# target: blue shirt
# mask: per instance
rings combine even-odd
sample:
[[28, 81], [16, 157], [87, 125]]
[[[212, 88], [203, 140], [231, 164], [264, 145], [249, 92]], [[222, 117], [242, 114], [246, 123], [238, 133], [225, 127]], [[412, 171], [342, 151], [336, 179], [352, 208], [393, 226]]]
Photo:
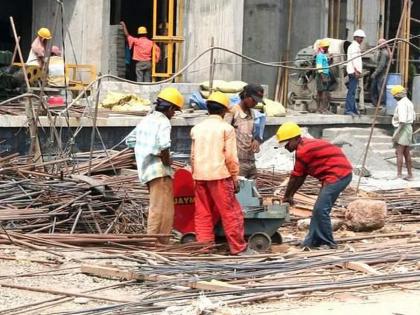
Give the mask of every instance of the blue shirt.
[[171, 135], [171, 127], [169, 119], [162, 113], [157, 111], [154, 111], [143, 119], [127, 139], [126, 143], [129, 144], [132, 140], [130, 136], [135, 135], [135, 153], [139, 179], [142, 184], [149, 182], [154, 179], [167, 176], [172, 176], [173, 172], [172, 168], [163, 164], [160, 157], [162, 151], [170, 148], [171, 144], [170, 133]]
[[326, 54], [319, 52], [316, 56], [316, 68], [319, 69], [318, 72], [321, 73], [328, 75], [330, 74], [328, 59]]

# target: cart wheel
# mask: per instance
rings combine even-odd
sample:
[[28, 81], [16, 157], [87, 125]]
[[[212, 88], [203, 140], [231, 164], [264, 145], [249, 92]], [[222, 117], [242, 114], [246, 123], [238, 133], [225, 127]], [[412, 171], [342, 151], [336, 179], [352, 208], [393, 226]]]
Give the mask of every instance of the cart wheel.
[[251, 235], [248, 240], [248, 245], [251, 249], [262, 252], [268, 250], [271, 246], [271, 239], [269, 235], [263, 232], [259, 232]]
[[272, 236], [271, 239], [272, 243], [277, 244], [282, 244], [283, 240], [281, 235], [280, 232], [276, 231]]
[[184, 244], [196, 242], [196, 237], [195, 233], [187, 233], [183, 235], [180, 240], [181, 244]]

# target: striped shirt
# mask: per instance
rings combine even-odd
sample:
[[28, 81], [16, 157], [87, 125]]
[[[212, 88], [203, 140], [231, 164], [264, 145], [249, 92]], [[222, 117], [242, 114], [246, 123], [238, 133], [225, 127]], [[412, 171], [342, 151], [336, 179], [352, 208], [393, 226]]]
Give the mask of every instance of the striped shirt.
[[255, 127], [254, 126], [255, 114], [251, 108], [249, 113], [245, 113], [238, 104], [231, 108], [229, 112], [225, 115], [224, 120], [230, 124], [235, 128], [236, 136], [237, 149], [238, 159], [241, 161], [255, 161], [255, 155], [252, 149], [252, 143], [254, 139], [253, 135]]
[[169, 119], [162, 113], [157, 111], [154, 111], [143, 119], [138, 125], [135, 130], [136, 139], [135, 150], [136, 161], [138, 170], [139, 179], [142, 184], [149, 182], [154, 179], [161, 177], [170, 176], [172, 177], [173, 171], [171, 167], [163, 164], [160, 157], [162, 151], [170, 148], [171, 144], [170, 133], [171, 135], [171, 127]]
[[314, 139], [302, 138], [301, 142], [298, 146], [296, 152], [296, 159], [294, 169], [291, 175], [297, 177], [309, 175], [319, 179], [324, 184], [331, 184], [349, 175], [352, 171], [352, 166], [340, 148], [324, 140], [318, 139]]

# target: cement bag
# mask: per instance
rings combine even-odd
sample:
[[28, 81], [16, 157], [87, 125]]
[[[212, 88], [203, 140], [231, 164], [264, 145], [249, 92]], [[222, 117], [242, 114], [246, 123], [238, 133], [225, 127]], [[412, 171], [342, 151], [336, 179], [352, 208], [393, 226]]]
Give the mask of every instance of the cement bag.
[[115, 106], [120, 105], [124, 105], [128, 104], [129, 105], [148, 106], [151, 104], [150, 100], [142, 98], [134, 94], [121, 93], [115, 92], [108, 92], [106, 96], [102, 102], [100, 107], [111, 109]]
[[264, 111], [268, 117], [277, 117], [284, 116], [286, 115], [286, 111], [284, 107], [281, 103], [268, 99], [265, 98], [264, 101], [265, 102]]
[[[213, 86], [212, 86], [214, 90], [219, 90], [220, 87], [224, 85], [226, 85], [227, 82], [223, 80], [213, 80]], [[209, 91], [210, 89], [209, 85], [209, 81], [205, 81], [201, 83], [200, 84], [200, 89], [205, 91]]]
[[222, 92], [225, 93], [238, 93], [242, 91], [245, 85], [246, 87], [247, 83], [242, 81], [231, 81], [229, 82], [225, 82], [225, 83], [220, 85], [217, 89]]

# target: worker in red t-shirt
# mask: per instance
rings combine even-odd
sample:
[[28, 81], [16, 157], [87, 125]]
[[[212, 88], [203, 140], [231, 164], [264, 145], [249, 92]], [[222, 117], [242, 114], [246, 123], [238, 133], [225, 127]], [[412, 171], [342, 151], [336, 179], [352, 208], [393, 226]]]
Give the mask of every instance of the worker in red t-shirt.
[[147, 38], [147, 31], [146, 27], [142, 26], [138, 27], [138, 31], [137, 32], [139, 36], [138, 38], [131, 36], [128, 32], [125, 22], [121, 21], [120, 23], [123, 29], [123, 31], [127, 39], [129, 50], [133, 49], [133, 53], [132, 58], [136, 65], [136, 78], [137, 82], [151, 82], [152, 58], [152, 54], [154, 49], [154, 59], [157, 63], [160, 59], [160, 48], [151, 40]]
[[318, 139], [311, 139], [302, 137], [300, 127], [296, 124], [292, 122], [286, 122], [279, 127], [276, 135], [279, 143], [286, 143], [285, 148], [290, 152], [295, 152], [295, 164], [289, 180], [283, 200], [291, 205], [294, 204], [293, 197], [309, 175], [318, 179], [322, 182], [322, 187], [314, 206], [308, 233], [302, 245], [303, 247], [308, 248], [326, 247], [333, 248], [337, 247], [333, 237], [330, 212], [335, 202], [342, 191], [348, 186], [352, 179], [352, 166], [340, 148], [324, 140]]

